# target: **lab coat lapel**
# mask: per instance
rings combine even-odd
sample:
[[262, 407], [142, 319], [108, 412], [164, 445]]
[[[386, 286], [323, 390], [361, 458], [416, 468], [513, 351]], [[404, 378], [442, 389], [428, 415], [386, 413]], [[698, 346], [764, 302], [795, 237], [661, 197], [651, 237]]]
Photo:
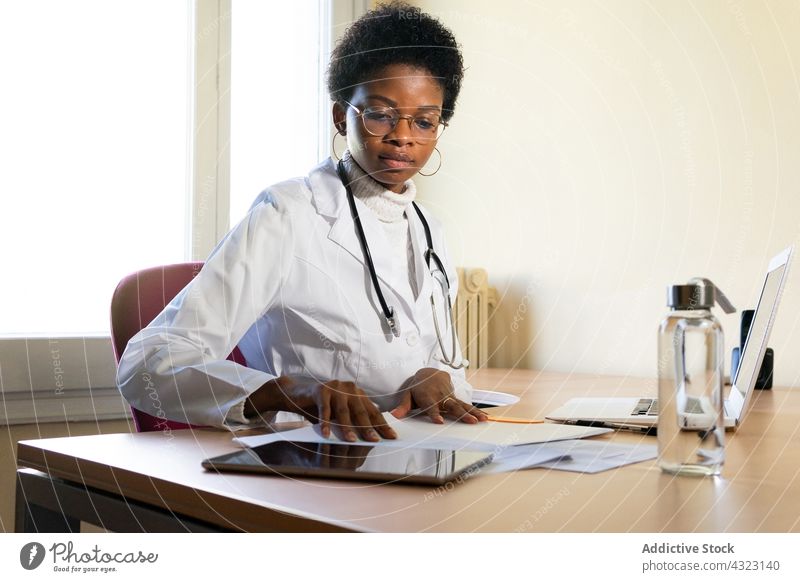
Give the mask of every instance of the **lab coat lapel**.
[[[366, 261], [346, 195], [346, 191], [339, 178], [333, 161], [329, 159], [316, 168], [309, 177], [314, 204], [318, 212], [333, 220], [328, 236], [330, 240], [343, 248], [366, 267]], [[378, 278], [386, 285], [397, 291], [396, 281], [398, 266], [392, 264], [389, 246], [383, 228], [374, 213], [359, 200], [355, 199], [357, 209]]]

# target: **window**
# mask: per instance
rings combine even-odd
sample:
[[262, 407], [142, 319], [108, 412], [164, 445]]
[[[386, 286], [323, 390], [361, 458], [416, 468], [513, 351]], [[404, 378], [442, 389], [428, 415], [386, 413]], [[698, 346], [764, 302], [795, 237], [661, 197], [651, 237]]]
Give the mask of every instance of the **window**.
[[34, 0], [4, 4], [0, 45], [4, 60], [4, 87], [0, 109], [0, 155], [3, 161], [3, 210], [0, 214], [0, 238], [5, 273], [13, 274], [0, 289], [0, 320], [3, 334], [40, 335], [109, 334], [108, 305], [112, 291], [122, 276], [145, 266], [183, 260], [186, 225], [189, 116], [189, 3], [142, 0], [131, 2], [100, 0]]
[[[328, 152], [331, 134], [322, 74], [330, 52], [330, 40], [367, 8], [363, 0], [271, 3], [223, 0], [33, 0], [6, 4], [0, 26], [0, 49], [4, 56], [3, 93], [0, 97], [0, 151], [4, 169], [0, 230], [5, 284], [0, 290], [0, 392], [6, 412], [0, 423], [119, 417], [125, 410], [114, 384], [115, 367], [109, 337], [108, 316], [111, 293], [122, 276], [146, 266], [204, 258], [264, 187], [282, 179], [304, 174]], [[279, 77], [279, 89], [265, 82]], [[229, 196], [229, 175], [235, 196]]]
[[320, 93], [325, 93], [322, 78], [324, 71], [320, 41], [320, 23], [324, 17], [319, 4], [312, 2], [283, 3], [237, 2], [233, 8], [231, 44], [231, 161], [230, 220], [234, 224], [243, 217], [258, 194], [267, 186], [292, 177], [305, 175], [319, 160], [321, 129], [319, 125]]

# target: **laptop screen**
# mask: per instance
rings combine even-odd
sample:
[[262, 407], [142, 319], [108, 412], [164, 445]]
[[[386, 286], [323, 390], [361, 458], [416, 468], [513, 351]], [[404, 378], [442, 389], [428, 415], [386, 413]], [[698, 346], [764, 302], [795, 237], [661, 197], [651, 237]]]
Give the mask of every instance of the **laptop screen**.
[[738, 410], [728, 410], [733, 417], [739, 417], [742, 408], [746, 405], [756, 380], [767, 345], [768, 338], [777, 309], [779, 297], [783, 287], [791, 249], [787, 249], [772, 260], [761, 293], [733, 383], [734, 388], [741, 394], [742, 398], [729, 398], [729, 403], [739, 403]]

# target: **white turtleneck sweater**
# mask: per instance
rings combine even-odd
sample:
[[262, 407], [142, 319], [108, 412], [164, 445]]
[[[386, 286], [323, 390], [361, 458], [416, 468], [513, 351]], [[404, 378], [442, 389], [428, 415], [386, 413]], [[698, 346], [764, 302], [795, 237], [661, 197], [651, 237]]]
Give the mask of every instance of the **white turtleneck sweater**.
[[351, 188], [354, 196], [362, 201], [375, 215], [382, 225], [393, 256], [393, 263], [398, 264], [407, 271], [407, 279], [411, 295], [416, 299], [418, 295], [416, 284], [415, 264], [409, 231], [407, 212], [416, 196], [416, 187], [412, 180], [406, 180], [403, 193], [392, 192], [364, 172], [351, 156], [349, 151], [345, 151], [342, 159], [347, 176], [351, 183]]

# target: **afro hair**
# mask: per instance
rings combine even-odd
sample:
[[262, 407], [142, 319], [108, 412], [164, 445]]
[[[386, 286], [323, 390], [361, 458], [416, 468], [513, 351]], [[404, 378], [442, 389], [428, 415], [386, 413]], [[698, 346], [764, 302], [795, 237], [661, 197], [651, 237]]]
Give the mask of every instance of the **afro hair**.
[[427, 71], [442, 87], [444, 95], [442, 116], [446, 121], [452, 117], [464, 73], [463, 58], [454, 35], [436, 18], [405, 2], [391, 2], [379, 6], [365, 14], [351, 25], [333, 50], [327, 76], [328, 91], [332, 100], [336, 102], [350, 100], [356, 86], [373, 78], [389, 65], [402, 64]]

